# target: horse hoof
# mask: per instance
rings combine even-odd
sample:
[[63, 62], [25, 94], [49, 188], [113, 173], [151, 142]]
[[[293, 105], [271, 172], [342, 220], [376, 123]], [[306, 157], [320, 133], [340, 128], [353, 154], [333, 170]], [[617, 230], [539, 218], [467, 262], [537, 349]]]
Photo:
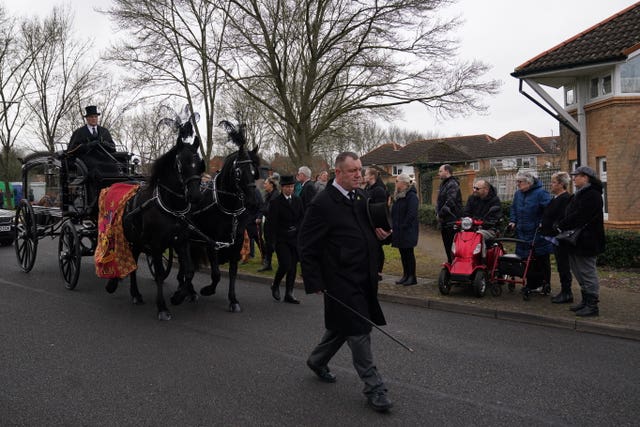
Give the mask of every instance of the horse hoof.
[[179, 305], [184, 301], [185, 297], [183, 294], [178, 291], [179, 292], [174, 293], [170, 300], [173, 305]]
[[229, 311], [233, 313], [238, 313], [243, 312], [239, 303], [231, 303], [229, 306]]
[[135, 305], [144, 305], [144, 302], [142, 296], [138, 296], [140, 297], [132, 297], [132, 303]]
[[105, 290], [110, 294], [114, 293], [116, 290], [118, 286], [118, 281], [116, 280], [109, 280], [109, 281], [105, 286]]
[[201, 295], [206, 296], [210, 296], [215, 294], [216, 290], [214, 286], [210, 285], [201, 288], [200, 293]]
[[187, 301], [191, 303], [195, 303], [197, 302], [199, 298], [198, 294], [194, 293], [192, 293], [187, 297]]
[[163, 321], [167, 321], [172, 319], [172, 316], [170, 312], [168, 311], [162, 311], [158, 313], [158, 320]]

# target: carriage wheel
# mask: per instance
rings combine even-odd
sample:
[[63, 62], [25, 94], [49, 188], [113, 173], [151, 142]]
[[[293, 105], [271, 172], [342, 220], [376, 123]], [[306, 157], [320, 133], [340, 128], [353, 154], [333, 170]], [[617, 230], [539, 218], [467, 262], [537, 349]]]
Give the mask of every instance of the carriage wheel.
[[18, 262], [21, 268], [25, 272], [29, 272], [33, 268], [36, 258], [38, 242], [37, 235], [37, 226], [33, 209], [26, 199], [22, 199], [18, 205], [14, 221], [16, 233], [15, 249]]
[[[164, 281], [169, 275], [172, 267], [173, 261], [173, 248], [169, 247], [163, 254], [162, 258], [162, 262], [164, 271], [164, 273], [161, 279]], [[154, 278], [156, 278], [156, 274], [154, 266], [152, 257], [148, 254], [146, 254], [147, 264], [151, 273]]]
[[60, 270], [65, 280], [67, 289], [72, 290], [76, 287], [79, 277], [82, 249], [79, 236], [74, 224], [68, 220], [62, 226], [59, 239], [58, 252]]

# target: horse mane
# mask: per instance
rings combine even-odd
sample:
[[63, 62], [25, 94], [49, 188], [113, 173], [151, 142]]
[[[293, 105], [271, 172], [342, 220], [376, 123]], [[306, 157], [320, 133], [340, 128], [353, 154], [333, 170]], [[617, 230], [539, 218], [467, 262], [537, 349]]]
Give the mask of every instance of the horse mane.
[[157, 158], [154, 162], [152, 166], [151, 173], [149, 181], [150, 187], [153, 188], [158, 184], [161, 175], [166, 175], [167, 171], [171, 169], [176, 158], [179, 147], [179, 145], [176, 145], [169, 150], [169, 151]]

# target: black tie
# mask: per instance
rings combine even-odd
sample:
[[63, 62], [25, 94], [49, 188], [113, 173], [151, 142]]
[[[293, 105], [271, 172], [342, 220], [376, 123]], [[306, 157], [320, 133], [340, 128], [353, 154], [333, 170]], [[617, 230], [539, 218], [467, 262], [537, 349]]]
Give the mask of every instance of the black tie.
[[353, 202], [355, 198], [355, 195], [353, 191], [349, 191], [348, 194], [349, 199]]
[[92, 134], [93, 136], [97, 136], [97, 129], [94, 127], [92, 127]]
[[288, 197], [287, 200], [290, 205], [292, 202], [292, 198], [290, 197]]

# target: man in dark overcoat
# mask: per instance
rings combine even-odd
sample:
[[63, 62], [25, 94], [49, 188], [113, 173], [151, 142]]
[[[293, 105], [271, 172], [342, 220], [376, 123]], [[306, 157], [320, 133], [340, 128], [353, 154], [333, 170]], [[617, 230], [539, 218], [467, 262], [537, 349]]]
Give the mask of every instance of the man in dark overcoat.
[[80, 146], [94, 142], [98, 143], [105, 147], [110, 152], [115, 152], [115, 144], [108, 129], [98, 125], [98, 119], [100, 115], [96, 106], [87, 106], [85, 109], [86, 112], [84, 116], [86, 123], [86, 125], [75, 130], [72, 135], [68, 147], [68, 151], [77, 150]]
[[282, 193], [270, 202], [269, 215], [270, 226], [269, 230], [272, 234], [272, 240], [275, 244], [275, 248], [278, 259], [278, 266], [271, 289], [273, 298], [280, 301], [279, 285], [282, 279], [286, 274], [284, 301], [288, 303], [299, 304], [298, 300], [294, 297], [293, 292], [297, 270], [298, 258], [298, 252], [297, 243], [298, 231], [304, 215], [303, 205], [301, 199], [293, 194], [295, 182], [293, 176], [282, 176], [280, 181]]
[[314, 198], [306, 212], [299, 235], [299, 243], [302, 271], [305, 289], [308, 294], [326, 292], [324, 296], [325, 333], [321, 341], [309, 356], [307, 364], [322, 381], [335, 383], [336, 377], [328, 368], [328, 363], [345, 342], [349, 344], [355, 369], [365, 385], [363, 391], [374, 410], [387, 411], [393, 405], [386, 396], [387, 389], [373, 362], [370, 337], [371, 325], [342, 305], [346, 305], [377, 325], [387, 324], [377, 298], [378, 282], [378, 241], [388, 237], [390, 233], [378, 228], [374, 230], [369, 223], [367, 214], [366, 195], [359, 187], [362, 176], [361, 162], [355, 153], [346, 152], [338, 155], [335, 164], [336, 177]]
[[313, 199], [317, 193], [317, 189], [315, 185], [311, 180], [311, 169], [306, 166], [301, 166], [298, 171], [297, 179], [301, 186], [299, 198], [302, 200], [303, 207], [305, 211], [309, 207], [310, 203]]

